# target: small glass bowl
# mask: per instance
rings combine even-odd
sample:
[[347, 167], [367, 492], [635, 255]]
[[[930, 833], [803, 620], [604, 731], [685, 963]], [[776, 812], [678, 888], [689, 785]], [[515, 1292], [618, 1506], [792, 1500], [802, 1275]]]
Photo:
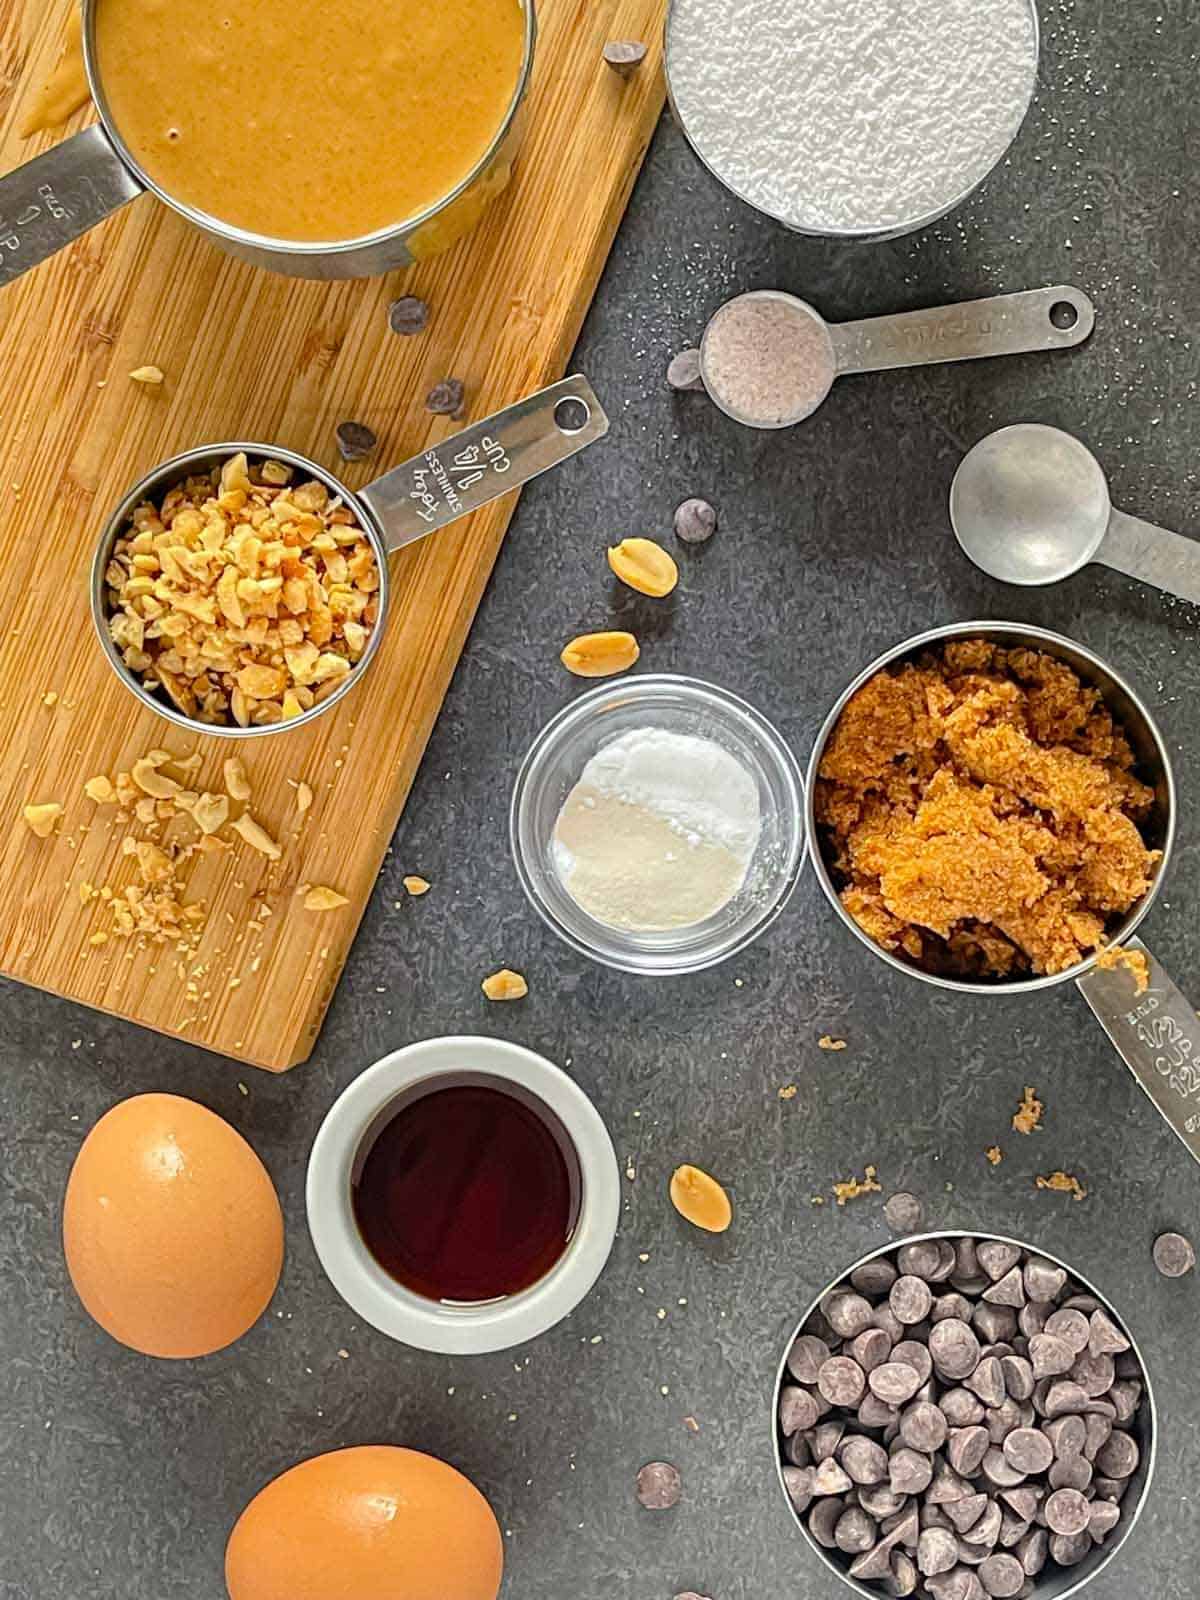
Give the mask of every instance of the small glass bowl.
[[[571, 947], [601, 964], [642, 975], [667, 976], [703, 970], [740, 952], [774, 922], [789, 899], [803, 865], [805, 838], [803, 778], [794, 756], [775, 728], [747, 703], [717, 686], [682, 676], [656, 674], [603, 684], [567, 706], [544, 727], [528, 752], [515, 783], [510, 810], [510, 842], [518, 874], [526, 895], [547, 924]], [[647, 725], [712, 740], [736, 758], [757, 780], [761, 817], [761, 835], [742, 888], [725, 907], [700, 923], [664, 932], [639, 933], [605, 924], [589, 915], [571, 897], [557, 873], [552, 854], [553, 829], [562, 806], [592, 755], [619, 735]]]

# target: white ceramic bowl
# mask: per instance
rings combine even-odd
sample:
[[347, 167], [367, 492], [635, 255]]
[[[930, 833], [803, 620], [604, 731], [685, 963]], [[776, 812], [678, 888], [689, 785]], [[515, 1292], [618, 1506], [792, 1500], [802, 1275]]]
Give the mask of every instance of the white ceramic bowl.
[[[415, 1348], [450, 1354], [482, 1354], [512, 1347], [540, 1335], [567, 1315], [586, 1296], [608, 1259], [619, 1218], [619, 1172], [611, 1139], [597, 1110], [573, 1080], [546, 1059], [518, 1045], [484, 1037], [452, 1036], [415, 1043], [389, 1054], [366, 1069], [335, 1101], [317, 1134], [308, 1163], [306, 1200], [309, 1228], [321, 1265], [341, 1297], [366, 1321], [389, 1336]], [[356, 1163], [364, 1159], [385, 1112], [412, 1091], [465, 1079], [521, 1089], [549, 1108], [573, 1144], [578, 1163], [580, 1188], [577, 1222], [564, 1254], [542, 1279], [517, 1295], [475, 1306], [438, 1303], [407, 1290], [380, 1266], [361, 1237], [352, 1208], [352, 1181]]]

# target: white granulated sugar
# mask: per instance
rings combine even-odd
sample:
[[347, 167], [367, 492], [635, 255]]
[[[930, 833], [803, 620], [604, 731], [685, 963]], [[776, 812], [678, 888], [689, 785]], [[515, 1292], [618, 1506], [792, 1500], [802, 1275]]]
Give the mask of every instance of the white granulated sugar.
[[742, 887], [758, 841], [761, 823], [758, 790], [754, 777], [736, 758], [712, 740], [648, 726], [620, 735], [590, 759], [563, 805], [554, 829], [553, 860], [563, 885], [581, 907], [601, 922], [642, 933], [693, 926], [722, 909]]
[[667, 45], [672, 96], [685, 130], [714, 172], [744, 198], [788, 224], [822, 230], [887, 228], [934, 214], [982, 179], [1003, 153], [1024, 118], [1038, 66], [1035, 32], [1028, 0], [674, 0]]

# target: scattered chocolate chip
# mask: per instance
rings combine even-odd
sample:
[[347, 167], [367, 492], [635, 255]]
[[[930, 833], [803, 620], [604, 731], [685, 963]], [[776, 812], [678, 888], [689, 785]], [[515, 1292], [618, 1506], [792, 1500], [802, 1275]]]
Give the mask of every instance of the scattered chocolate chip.
[[922, 1204], [917, 1197], [907, 1192], [900, 1192], [890, 1195], [883, 1207], [884, 1220], [892, 1230], [898, 1233], [906, 1233], [916, 1231], [921, 1225], [923, 1214]]
[[339, 452], [343, 460], [350, 462], [363, 459], [376, 449], [378, 441], [375, 433], [365, 424], [351, 420], [338, 423], [335, 432]]
[[930, 1313], [931, 1321], [936, 1322], [952, 1318], [967, 1322], [972, 1321], [973, 1311], [972, 1305], [963, 1294], [957, 1291], [952, 1291], [935, 1298]]
[[813, 1457], [817, 1462], [835, 1454], [837, 1448], [845, 1434], [846, 1424], [840, 1419], [821, 1422], [811, 1435], [810, 1442]]
[[917, 1568], [912, 1558], [903, 1550], [896, 1550], [891, 1553], [891, 1578], [887, 1585], [888, 1594], [902, 1600], [914, 1593], [917, 1587], [919, 1576]]
[[638, 1473], [636, 1483], [636, 1493], [639, 1503], [646, 1509], [655, 1511], [669, 1509], [677, 1504], [681, 1496], [681, 1477], [678, 1469], [669, 1463], [658, 1461], [645, 1464]]
[[908, 1447], [918, 1451], [931, 1454], [944, 1444], [948, 1433], [947, 1419], [938, 1405], [925, 1401], [915, 1401], [901, 1416], [899, 1426], [899, 1436]]
[[444, 415], [454, 418], [461, 417], [463, 409], [465, 392], [463, 381], [457, 378], [447, 378], [435, 384], [428, 393], [425, 400], [425, 406], [428, 411], [436, 415]]
[[1156, 1269], [1164, 1277], [1173, 1279], [1181, 1277], [1193, 1270], [1196, 1260], [1195, 1251], [1190, 1241], [1180, 1233], [1168, 1232], [1157, 1237], [1153, 1246], [1153, 1258]]
[[980, 1469], [983, 1476], [993, 1487], [998, 1489], [1013, 1488], [1023, 1482], [1025, 1474], [1012, 1467], [1004, 1455], [1002, 1447], [992, 1444], [986, 1452]]
[[1051, 1493], [1044, 1504], [1043, 1511], [1046, 1524], [1052, 1533], [1071, 1535], [1080, 1533], [1087, 1529], [1090, 1515], [1089, 1503], [1084, 1494], [1074, 1488], [1062, 1488]]
[[837, 1547], [847, 1554], [860, 1554], [872, 1549], [876, 1543], [876, 1529], [872, 1519], [859, 1505], [847, 1508], [836, 1524], [834, 1537]]
[[806, 1467], [812, 1463], [812, 1454], [809, 1442], [809, 1435], [797, 1432], [785, 1437], [783, 1445], [783, 1452], [788, 1464], [797, 1467]]
[[707, 501], [697, 498], [691, 498], [679, 504], [674, 514], [674, 530], [677, 538], [686, 543], [703, 543], [713, 535], [717, 528], [717, 515], [714, 509]]
[[668, 385], [678, 391], [702, 390], [704, 386], [701, 375], [700, 352], [698, 348], [688, 348], [673, 356], [668, 365], [666, 374]]
[[641, 64], [647, 53], [647, 46], [640, 41], [609, 41], [603, 48], [603, 58], [610, 67], [623, 77], [628, 77], [634, 73]]
[[422, 332], [428, 324], [429, 316], [429, 305], [422, 299], [413, 295], [406, 295], [392, 302], [388, 310], [388, 319], [390, 330], [395, 334], [402, 336], [413, 336]]

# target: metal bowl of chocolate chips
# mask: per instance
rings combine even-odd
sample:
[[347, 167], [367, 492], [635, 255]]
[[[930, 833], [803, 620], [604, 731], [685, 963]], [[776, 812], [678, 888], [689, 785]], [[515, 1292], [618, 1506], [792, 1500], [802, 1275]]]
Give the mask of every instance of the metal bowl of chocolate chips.
[[781, 1361], [773, 1425], [779, 1478], [794, 1516], [817, 1556], [859, 1595], [951, 1600], [1061, 1600], [1080, 1591], [1115, 1558], [1141, 1512], [1153, 1472], [1156, 1429], [1152, 1388], [1133, 1338], [1112, 1307], [1082, 1275], [1047, 1253], [1006, 1237], [949, 1231], [912, 1237], [866, 1255], [823, 1293], [804, 1316]]

